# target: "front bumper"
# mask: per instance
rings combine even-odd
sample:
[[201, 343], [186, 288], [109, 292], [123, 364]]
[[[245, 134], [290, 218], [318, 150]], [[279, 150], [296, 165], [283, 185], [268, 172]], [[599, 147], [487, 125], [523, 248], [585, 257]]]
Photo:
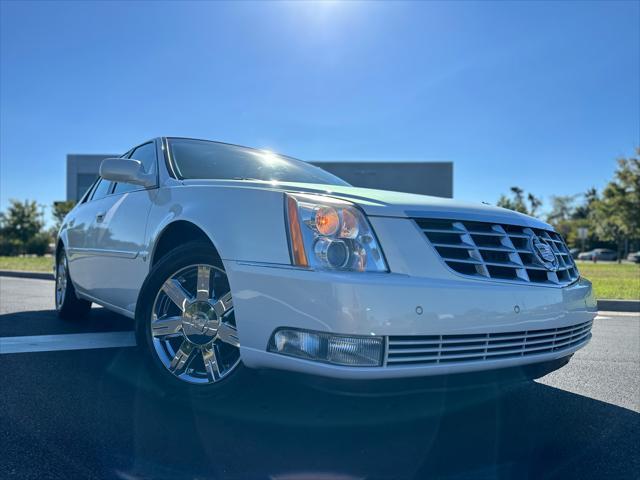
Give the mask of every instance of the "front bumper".
[[267, 346], [272, 333], [280, 326], [355, 335], [401, 336], [488, 335], [498, 333], [561, 329], [591, 322], [596, 315], [596, 304], [589, 281], [582, 279], [564, 288], [488, 282], [456, 278], [431, 278], [392, 273], [375, 274], [316, 272], [284, 266], [226, 261], [225, 265], [232, 288], [243, 362], [250, 368], [275, 368], [329, 377], [349, 379], [368, 379], [414, 377], [484, 371], [551, 361], [569, 356], [588, 342], [590, 334], [581, 337], [579, 341], [548, 351], [507, 358], [496, 357], [414, 365], [386, 365], [379, 367], [346, 367], [314, 362], [267, 352]]

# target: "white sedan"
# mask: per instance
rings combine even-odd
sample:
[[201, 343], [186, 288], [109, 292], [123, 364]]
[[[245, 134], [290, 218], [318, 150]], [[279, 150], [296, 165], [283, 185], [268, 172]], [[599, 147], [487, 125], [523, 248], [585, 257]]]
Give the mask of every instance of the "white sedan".
[[135, 320], [138, 343], [145, 349], [157, 375], [176, 388], [220, 389], [239, 380], [248, 369], [279, 369], [351, 381], [453, 375], [475, 372], [498, 373], [534, 367], [534, 377], [560, 367], [589, 340], [596, 307], [590, 282], [582, 278], [562, 238], [546, 223], [509, 210], [425, 196], [352, 187], [335, 176], [299, 160], [264, 151], [222, 143], [182, 138], [157, 138], [132, 149], [120, 158], [103, 160], [99, 178], [62, 223], [56, 246], [56, 308], [63, 318], [84, 318], [93, 302]]

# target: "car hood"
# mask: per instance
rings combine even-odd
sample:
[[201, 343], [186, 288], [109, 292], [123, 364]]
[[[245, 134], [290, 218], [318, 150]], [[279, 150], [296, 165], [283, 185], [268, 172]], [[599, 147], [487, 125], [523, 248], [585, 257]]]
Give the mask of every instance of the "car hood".
[[209, 185], [213, 184], [255, 189], [274, 190], [292, 193], [304, 193], [324, 195], [352, 202], [360, 207], [370, 216], [421, 218], [441, 218], [511, 224], [546, 229], [553, 229], [550, 225], [535, 218], [510, 210], [486, 204], [478, 204], [445, 198], [391, 191], [347, 186], [286, 182], [271, 182], [248, 180], [185, 180], [184, 185]]

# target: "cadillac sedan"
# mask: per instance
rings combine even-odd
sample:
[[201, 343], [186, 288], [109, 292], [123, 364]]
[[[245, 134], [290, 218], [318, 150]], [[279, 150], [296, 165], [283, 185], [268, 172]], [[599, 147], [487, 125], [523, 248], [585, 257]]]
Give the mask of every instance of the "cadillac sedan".
[[135, 320], [137, 341], [147, 354], [153, 370], [169, 387], [217, 391], [241, 380], [249, 369], [276, 369], [351, 381], [443, 376], [536, 367], [536, 376], [559, 367], [588, 342], [596, 307], [590, 282], [582, 278], [562, 238], [547, 223], [509, 210], [425, 196], [352, 187], [335, 176], [299, 160], [265, 151], [216, 142], [181, 138], [157, 138], [101, 163], [100, 177], [62, 223], [56, 245], [56, 308], [62, 318], [83, 319], [93, 302]]

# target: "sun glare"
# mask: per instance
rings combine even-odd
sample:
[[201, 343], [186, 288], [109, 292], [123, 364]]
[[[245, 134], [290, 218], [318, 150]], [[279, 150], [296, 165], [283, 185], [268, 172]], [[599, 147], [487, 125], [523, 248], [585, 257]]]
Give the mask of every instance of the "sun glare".
[[273, 167], [278, 165], [284, 162], [282, 158], [278, 155], [272, 152], [267, 150], [263, 150], [259, 154], [263, 163], [268, 166]]

